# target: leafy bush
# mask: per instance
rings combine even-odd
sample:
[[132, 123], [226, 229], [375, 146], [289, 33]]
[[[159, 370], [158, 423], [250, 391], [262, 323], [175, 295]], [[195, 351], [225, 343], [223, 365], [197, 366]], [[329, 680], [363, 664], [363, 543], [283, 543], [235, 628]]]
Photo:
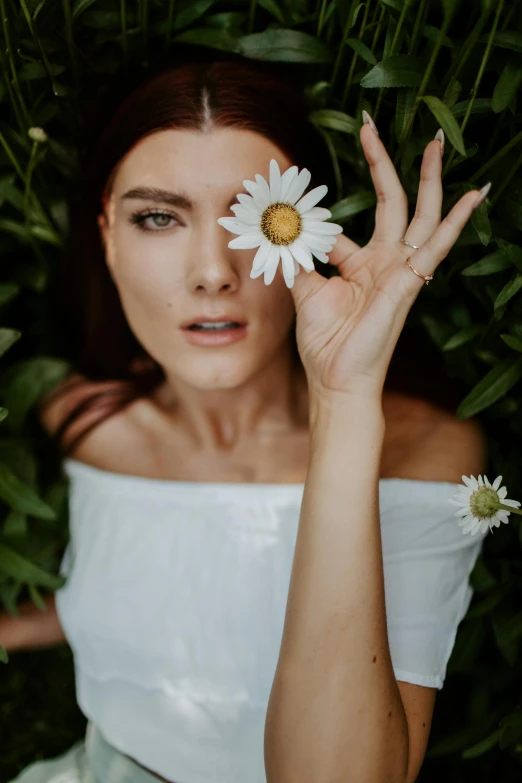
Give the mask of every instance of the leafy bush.
[[[522, 497], [518, 445], [522, 427], [520, 380], [522, 373], [522, 244], [518, 238], [522, 223], [522, 116], [517, 106], [522, 78], [522, 5], [516, 0], [469, 2], [454, 0], [258, 0], [137, 0], [81, 0], [52, 3], [47, 0], [0, 0], [3, 42], [0, 51], [0, 169], [1, 317], [0, 446], [0, 597], [5, 608], [12, 613], [23, 596], [42, 606], [42, 593], [59, 587], [58, 566], [67, 538], [67, 487], [47, 449], [33, 409], [40, 396], [68, 372], [66, 337], [53, 331], [48, 292], [68, 230], [68, 200], [82, 166], [91, 109], [113, 82], [135, 78], [175, 54], [203, 49], [280, 62], [302, 87], [310, 104], [310, 120], [319, 130], [331, 158], [337, 188], [329, 206], [346, 233], [364, 245], [373, 229], [375, 194], [358, 138], [362, 108], [370, 112], [399, 172], [411, 205], [415, 206], [422, 152], [440, 126], [446, 133], [443, 215], [465, 191], [493, 181], [489, 197], [476, 211], [429, 287], [424, 287], [408, 318], [408, 325], [430, 337], [434, 357], [441, 356], [448, 375], [462, 379], [469, 391], [456, 411], [459, 418], [478, 416], [488, 434], [490, 476], [503, 475], [511, 497]], [[502, 780], [518, 779], [522, 747], [521, 667], [518, 662], [521, 633], [522, 528], [514, 515], [509, 524], [488, 537], [471, 578], [477, 594], [459, 630], [444, 690], [439, 694], [423, 779], [444, 774], [448, 781], [470, 774], [481, 780], [502, 769]]]

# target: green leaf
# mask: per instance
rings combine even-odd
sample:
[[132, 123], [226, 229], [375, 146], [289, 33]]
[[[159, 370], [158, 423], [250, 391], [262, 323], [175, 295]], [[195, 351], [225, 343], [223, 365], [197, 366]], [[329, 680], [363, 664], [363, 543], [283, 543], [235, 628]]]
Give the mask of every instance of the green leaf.
[[486, 592], [494, 588], [498, 583], [498, 581], [489, 569], [486, 564], [482, 553], [480, 553], [476, 560], [473, 568], [470, 574], [469, 581], [474, 590], [478, 592]]
[[452, 350], [465, 344], [482, 331], [482, 327], [478, 325], [472, 325], [461, 330], [454, 335], [442, 345], [442, 350], [447, 351]]
[[8, 656], [7, 652], [4, 647], [0, 644], [0, 662], [3, 663], [8, 663]]
[[514, 744], [519, 741], [522, 736], [522, 712], [513, 712], [500, 721], [500, 728], [502, 732], [499, 744], [500, 748], [504, 749], [510, 745]]
[[512, 335], [506, 334], [500, 334], [501, 339], [511, 348], [517, 351], [522, 353], [522, 339], [518, 337]]
[[488, 275], [505, 269], [511, 266], [510, 262], [501, 251], [496, 251], [495, 253], [489, 254], [475, 263], [465, 268], [460, 272], [464, 276], [477, 276]]
[[491, 229], [488, 216], [486, 201], [483, 201], [478, 207], [474, 209], [471, 215], [471, 223], [476, 230], [481, 242], [485, 245], [489, 244], [491, 237]]
[[0, 283], [0, 306], [4, 305], [8, 303], [17, 296], [20, 291], [20, 287], [17, 283], [13, 282]]
[[66, 580], [64, 576], [51, 574], [45, 571], [28, 560], [13, 549], [0, 542], [0, 571], [24, 583], [39, 585], [53, 589], [58, 589], [63, 586]]
[[226, 31], [217, 29], [207, 28], [194, 28], [186, 31], [173, 37], [174, 41], [210, 47], [226, 51], [239, 52], [238, 39], [229, 35]]
[[[522, 52], [522, 33], [514, 30], [508, 31], [496, 32], [493, 38], [493, 46], [496, 46], [509, 49], [518, 52]], [[490, 35], [488, 33], [483, 35], [479, 36], [477, 40], [482, 43], [488, 43]]]
[[517, 382], [522, 375], [522, 356], [515, 359], [510, 357], [501, 361], [489, 371], [485, 377], [477, 384], [461, 403], [456, 412], [457, 418], [468, 418], [491, 405], [506, 394]]
[[331, 222], [340, 222], [370, 208], [376, 204], [376, 196], [375, 191], [369, 190], [361, 190], [337, 202], [328, 208], [332, 212]]
[[47, 611], [47, 606], [42, 596], [37, 587], [33, 584], [29, 584], [29, 587], [28, 587], [30, 595], [35, 605], [42, 611]]
[[354, 51], [364, 60], [372, 65], [377, 65], [377, 59], [374, 54], [369, 47], [360, 40], [356, 38], [347, 38], [344, 43], [349, 46]]
[[177, 30], [188, 26], [203, 16], [210, 7], [214, 5], [215, 0], [190, 0], [190, 2], [181, 7], [176, 14], [174, 20], [173, 29]]
[[262, 32], [245, 36], [239, 39], [239, 50], [242, 55], [254, 59], [285, 62], [322, 63], [330, 63], [333, 58], [332, 50], [325, 42], [310, 34], [295, 30], [285, 29], [269, 29]]
[[522, 286], [522, 274], [517, 274], [515, 278], [508, 282], [500, 292], [494, 303], [494, 309], [496, 310], [504, 305], [519, 291]]
[[410, 55], [395, 55], [376, 64], [363, 78], [360, 83], [362, 87], [367, 88], [396, 87], [413, 87], [421, 85], [425, 70], [425, 64], [419, 59]]
[[282, 24], [284, 24], [284, 17], [283, 13], [278, 6], [275, 0], [258, 0], [258, 4], [270, 13]]
[[12, 329], [4, 328], [0, 328], [0, 357], [18, 340], [19, 340], [22, 334], [20, 331]]
[[28, 530], [27, 523], [27, 518], [26, 514], [12, 510], [7, 516], [4, 522], [3, 531], [5, 536], [10, 537], [26, 536]]
[[354, 134], [358, 133], [359, 123], [352, 117], [343, 112], [331, 109], [320, 109], [310, 113], [308, 119], [314, 124], [334, 130], [342, 132]]
[[437, 96], [425, 95], [422, 99], [426, 104], [443, 130], [448, 139], [455, 149], [466, 158], [466, 151], [460, 128], [454, 116], [451, 111]]
[[97, 0], [77, 0], [74, 6], [72, 12], [72, 16], [74, 22], [78, 16], [91, 5]]
[[5, 463], [0, 462], [0, 496], [10, 507], [16, 511], [44, 519], [55, 519], [56, 515], [55, 511], [42, 501], [34, 491], [28, 485], [21, 481]]
[[504, 68], [494, 89], [492, 99], [492, 110], [497, 113], [502, 111], [507, 108], [516, 95], [522, 80], [522, 67], [519, 56], [512, 55], [509, 59]]
[[461, 757], [465, 759], [474, 758], [483, 754], [489, 750], [497, 744], [501, 732], [500, 729], [495, 729], [490, 735], [471, 747], [462, 752]]
[[28, 412], [40, 397], [62, 380], [69, 373], [70, 365], [62, 360], [41, 356], [19, 362], [6, 370], [0, 377], [0, 388], [4, 403], [9, 411], [8, 426], [13, 430], [18, 429], [23, 423]]

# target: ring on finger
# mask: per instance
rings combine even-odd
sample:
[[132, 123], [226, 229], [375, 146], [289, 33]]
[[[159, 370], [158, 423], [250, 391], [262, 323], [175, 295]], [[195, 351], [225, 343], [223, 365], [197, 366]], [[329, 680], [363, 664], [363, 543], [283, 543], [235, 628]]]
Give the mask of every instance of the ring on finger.
[[415, 249], [419, 249], [421, 247], [416, 245], [409, 242], [403, 238], [403, 239], [399, 240], [403, 243]]

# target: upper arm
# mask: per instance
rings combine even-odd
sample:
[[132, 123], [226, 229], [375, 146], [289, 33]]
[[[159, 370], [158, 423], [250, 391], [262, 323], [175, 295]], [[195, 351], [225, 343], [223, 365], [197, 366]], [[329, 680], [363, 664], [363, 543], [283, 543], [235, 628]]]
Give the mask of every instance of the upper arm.
[[[463, 475], [477, 475], [484, 472], [487, 458], [487, 446], [484, 432], [476, 420], [457, 420], [446, 414], [441, 413], [435, 417], [427, 432], [414, 445], [408, 454], [408, 460], [401, 464], [396, 473], [397, 477], [410, 478], [419, 480], [461, 483]], [[437, 691], [437, 687], [430, 687], [397, 680], [398, 685], [407, 720], [409, 732], [409, 767], [407, 781], [413, 783], [417, 777], [423, 762], [429, 738]]]

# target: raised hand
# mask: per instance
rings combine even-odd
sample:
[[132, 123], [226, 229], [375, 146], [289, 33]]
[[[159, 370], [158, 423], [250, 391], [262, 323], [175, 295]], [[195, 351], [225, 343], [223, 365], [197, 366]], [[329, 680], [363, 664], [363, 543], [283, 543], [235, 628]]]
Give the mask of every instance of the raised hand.
[[[381, 395], [388, 366], [408, 313], [425, 282], [424, 277], [432, 275], [453, 246], [473, 211], [486, 196], [490, 183], [480, 191], [474, 190], [465, 194], [441, 222], [442, 189], [441, 174], [442, 165], [441, 142], [435, 138], [425, 147], [415, 215], [409, 225], [407, 197], [395, 168], [380, 138], [368, 122], [361, 127], [360, 140], [369, 166], [377, 197], [375, 229], [368, 243], [363, 248], [343, 234], [338, 234], [336, 244], [328, 254], [329, 262], [338, 268], [340, 275], [326, 280], [314, 270], [296, 275], [292, 290], [297, 312], [296, 333], [298, 348], [309, 380], [318, 394], [343, 393]], [[415, 250], [402, 242], [402, 238], [420, 248]], [[408, 256], [418, 275], [405, 262]]]

